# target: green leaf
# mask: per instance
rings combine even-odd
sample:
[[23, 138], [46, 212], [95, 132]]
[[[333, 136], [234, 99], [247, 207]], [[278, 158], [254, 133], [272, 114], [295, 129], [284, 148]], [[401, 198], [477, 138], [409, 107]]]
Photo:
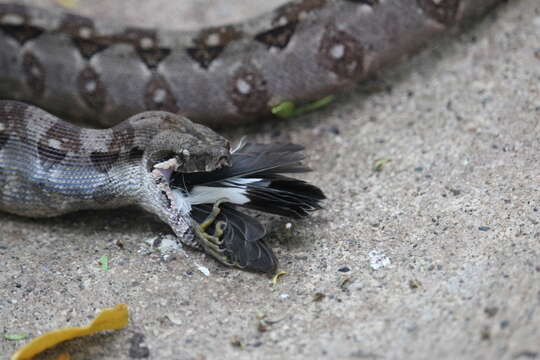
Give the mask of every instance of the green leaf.
[[275, 115], [281, 118], [288, 118], [294, 116], [295, 106], [293, 102], [289, 101], [284, 101], [271, 109], [271, 112]]
[[334, 95], [330, 95], [325, 97], [314, 102], [303, 105], [298, 107], [291, 101], [284, 101], [277, 105], [272, 108], [271, 111], [273, 114], [281, 118], [288, 118], [298, 116], [302, 114], [316, 110], [323, 107], [327, 105], [335, 99]]
[[4, 338], [7, 340], [16, 341], [26, 339], [30, 335], [26, 333], [16, 333], [14, 334], [4, 334]]
[[384, 157], [386, 158], [381, 158], [376, 160], [374, 164], [373, 169], [374, 171], [378, 172], [382, 171], [383, 167], [388, 163], [392, 161], [390, 160], [392, 159]]
[[316, 101], [312, 103], [310, 103], [298, 108], [297, 111], [296, 115], [300, 115], [301, 114], [319, 109], [327, 105], [333, 101], [335, 97], [333, 96], [335, 95], [330, 95]]
[[108, 271], [109, 269], [109, 265], [108, 256], [106, 255], [102, 255], [99, 260], [99, 264], [101, 265], [101, 269], [104, 271]]

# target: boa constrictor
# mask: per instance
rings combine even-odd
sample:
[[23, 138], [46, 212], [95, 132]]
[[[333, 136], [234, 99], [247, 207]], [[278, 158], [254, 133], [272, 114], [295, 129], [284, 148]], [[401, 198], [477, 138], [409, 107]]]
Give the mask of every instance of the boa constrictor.
[[[354, 84], [387, 65], [410, 54], [435, 35], [469, 18], [484, 13], [500, 0], [297, 0], [260, 17], [240, 24], [206, 28], [194, 33], [129, 27], [71, 14], [60, 13], [13, 3], [0, 3], [0, 98], [11, 100], [0, 101], [0, 210], [26, 216], [52, 216], [81, 209], [111, 208], [135, 203], [157, 215], [172, 227], [175, 233], [189, 243], [190, 222], [171, 205], [171, 197], [166, 182], [154, 171], [156, 164], [173, 157], [177, 160], [173, 171], [189, 173], [214, 170], [228, 164], [230, 156], [228, 142], [208, 128], [192, 123], [178, 113], [211, 127], [237, 123], [267, 114], [272, 107], [286, 100], [301, 103], [314, 100]], [[99, 126], [115, 126], [104, 130], [84, 129], [61, 120], [36, 106], [69, 118]]]

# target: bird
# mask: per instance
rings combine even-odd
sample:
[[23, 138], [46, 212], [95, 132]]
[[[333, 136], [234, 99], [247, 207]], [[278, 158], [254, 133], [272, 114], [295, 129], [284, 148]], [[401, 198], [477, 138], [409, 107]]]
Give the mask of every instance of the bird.
[[171, 175], [170, 184], [175, 201], [180, 211], [189, 215], [193, 221], [194, 233], [205, 251], [226, 265], [257, 272], [276, 272], [279, 261], [265, 241], [266, 229], [257, 219], [241, 211], [244, 208], [295, 219], [301, 219], [322, 208], [322, 201], [327, 198], [319, 187], [297, 178], [285, 175], [309, 172], [311, 169], [303, 164], [304, 157], [301, 144], [259, 144], [242, 140], [231, 152], [230, 165], [208, 172], [181, 173], [177, 171]]

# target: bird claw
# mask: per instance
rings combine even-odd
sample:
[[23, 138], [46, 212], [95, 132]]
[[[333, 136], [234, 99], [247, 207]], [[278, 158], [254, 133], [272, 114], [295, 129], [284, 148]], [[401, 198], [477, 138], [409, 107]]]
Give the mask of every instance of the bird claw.
[[[234, 265], [229, 256], [225, 254], [223, 235], [226, 227], [225, 221], [215, 221], [221, 212], [220, 205], [224, 202], [229, 201], [225, 197], [216, 201], [213, 206], [212, 210], [205, 220], [201, 223], [193, 222], [193, 226], [194, 232], [205, 252], [213, 257], [225, 265], [234, 266]], [[214, 227], [213, 235], [206, 231], [213, 225]]]

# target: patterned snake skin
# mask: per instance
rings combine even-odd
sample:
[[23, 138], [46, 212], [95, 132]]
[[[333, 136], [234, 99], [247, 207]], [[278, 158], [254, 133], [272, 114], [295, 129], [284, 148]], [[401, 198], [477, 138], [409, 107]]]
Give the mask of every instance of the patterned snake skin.
[[[228, 163], [229, 143], [207, 127], [194, 124], [182, 116], [212, 127], [234, 124], [268, 114], [271, 108], [285, 100], [303, 104], [352, 86], [385, 66], [409, 55], [435, 35], [469, 18], [481, 15], [501, 0], [302, 0], [291, 2], [263, 16], [240, 24], [206, 28], [195, 33], [127, 27], [71, 14], [59, 13], [12, 3], [0, 3], [0, 98], [11, 100], [0, 101], [0, 210], [26, 216], [52, 216], [81, 209], [109, 208], [136, 204], [156, 214], [171, 227], [178, 236], [189, 242], [189, 222], [174, 209], [167, 187], [153, 170], [156, 163], [173, 156], [179, 163], [176, 172], [211, 171]], [[114, 127], [104, 130], [83, 129], [68, 123], [36, 107], [95, 126]]]
[[405, 57], [435, 35], [468, 17], [480, 14], [500, 0], [302, 0], [289, 3], [264, 16], [242, 24], [203, 29], [198, 33], [130, 28], [70, 14], [59, 14], [15, 4], [0, 4], [0, 97], [27, 101], [51, 112], [79, 120], [98, 121], [104, 126], [112, 126], [132, 115], [147, 110], [163, 110], [181, 114], [197, 122], [211, 126], [252, 119], [257, 115], [267, 114], [271, 107], [285, 100], [296, 102], [312, 101], [354, 84], [388, 64]]

